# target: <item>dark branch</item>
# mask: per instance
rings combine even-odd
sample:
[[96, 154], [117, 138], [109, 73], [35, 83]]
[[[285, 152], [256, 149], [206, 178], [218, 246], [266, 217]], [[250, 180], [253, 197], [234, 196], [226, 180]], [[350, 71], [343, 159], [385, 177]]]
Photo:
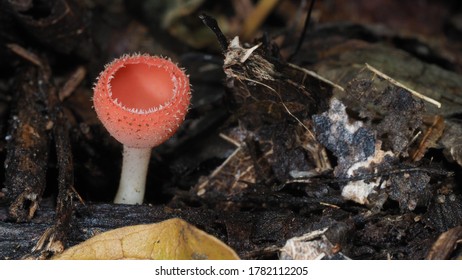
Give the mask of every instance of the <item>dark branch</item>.
[[214, 32], [223, 51], [224, 52], [227, 50], [228, 46], [228, 41], [219, 27], [217, 22], [215, 19], [208, 15], [204, 13], [202, 13], [199, 17], [205, 25], [211, 29]]

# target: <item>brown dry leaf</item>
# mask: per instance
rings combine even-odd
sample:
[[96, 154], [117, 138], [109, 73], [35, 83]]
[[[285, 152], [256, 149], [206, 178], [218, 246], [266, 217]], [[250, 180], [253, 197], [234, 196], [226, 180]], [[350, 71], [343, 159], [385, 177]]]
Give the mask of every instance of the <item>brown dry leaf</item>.
[[445, 126], [445, 122], [444, 118], [438, 115], [433, 116], [424, 116], [423, 123], [428, 126], [425, 133], [420, 141], [418, 148], [413, 152], [412, 157], [412, 161], [417, 161], [421, 160], [429, 148], [437, 147], [437, 141], [442, 137], [444, 130]]
[[230, 248], [218, 239], [198, 229], [192, 225], [178, 218], [174, 218], [156, 224], [138, 225], [125, 227], [109, 231], [98, 235], [82, 243], [68, 249], [54, 258], [59, 260], [70, 259], [102, 259], [106, 260], [127, 259], [150, 259], [155, 260], [178, 259], [239, 259], [238, 255]]

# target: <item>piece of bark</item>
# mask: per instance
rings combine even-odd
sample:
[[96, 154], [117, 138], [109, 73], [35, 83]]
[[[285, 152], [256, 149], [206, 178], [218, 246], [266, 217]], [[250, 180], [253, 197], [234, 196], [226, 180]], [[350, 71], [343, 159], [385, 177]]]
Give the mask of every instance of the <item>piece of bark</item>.
[[[51, 79], [52, 72], [47, 60], [42, 58], [18, 45], [12, 44], [8, 46], [18, 56], [31, 63], [27, 69], [31, 72], [26, 80], [22, 79], [18, 80], [19, 93], [17, 107], [18, 115], [13, 115], [12, 119], [16, 121], [10, 128], [13, 137], [7, 150], [5, 192], [8, 200], [12, 202], [9, 209], [9, 215], [16, 221], [30, 221], [38, 208], [47, 184], [46, 177], [48, 166], [50, 143], [50, 133], [54, 138], [54, 142], [56, 149], [58, 169], [58, 191], [56, 211], [57, 211], [53, 226], [47, 228], [33, 249], [37, 256], [45, 258], [51, 253], [62, 252], [73, 210], [74, 182], [72, 154], [67, 121], [62, 109], [56, 88]], [[39, 161], [35, 160], [37, 154], [44, 155]], [[10, 165], [15, 169], [8, 169]]]
[[53, 133], [56, 150], [58, 173], [58, 192], [56, 210], [56, 215], [54, 221], [54, 225], [46, 229], [42, 236], [32, 250], [41, 258], [45, 258], [52, 253], [61, 253], [64, 249], [64, 242], [66, 241], [73, 212], [73, 198], [75, 198], [73, 161], [67, 121], [60, 104], [57, 91], [55, 87], [51, 86], [48, 95], [48, 100], [50, 116], [53, 123]]
[[39, 70], [36, 66], [28, 65], [23, 68], [18, 74], [16, 80], [16, 89], [14, 94], [16, 101], [10, 117], [9, 128], [7, 138], [7, 148], [5, 164], [5, 186], [4, 191], [6, 200], [12, 202], [9, 211], [11, 217], [18, 221], [26, 221], [32, 218], [39, 205], [41, 198], [46, 186], [46, 181], [47, 165], [49, 154], [49, 132], [47, 129], [48, 118], [47, 101], [47, 92], [43, 87], [43, 83], [45, 79], [43, 72]]

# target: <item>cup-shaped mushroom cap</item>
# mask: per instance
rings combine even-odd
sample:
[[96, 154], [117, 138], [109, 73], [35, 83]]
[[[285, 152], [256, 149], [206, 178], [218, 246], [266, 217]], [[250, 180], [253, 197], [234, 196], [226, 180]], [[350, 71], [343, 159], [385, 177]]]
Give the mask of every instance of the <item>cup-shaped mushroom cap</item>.
[[137, 148], [146, 148], [158, 146], [172, 136], [184, 120], [190, 101], [190, 90], [189, 79], [182, 69], [169, 60], [158, 57], [146, 55], [134, 55], [132, 56], [124, 56], [108, 64], [100, 75], [94, 89], [93, 101], [97, 115], [111, 135], [124, 145]]

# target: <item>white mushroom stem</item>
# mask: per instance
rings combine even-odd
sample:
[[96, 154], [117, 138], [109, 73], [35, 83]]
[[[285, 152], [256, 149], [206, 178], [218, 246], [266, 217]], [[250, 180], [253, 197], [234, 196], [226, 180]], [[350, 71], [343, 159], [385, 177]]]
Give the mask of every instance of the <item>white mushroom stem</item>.
[[114, 203], [119, 204], [142, 204], [145, 192], [146, 177], [151, 153], [151, 148], [136, 148], [128, 147], [124, 145], [122, 171], [118, 191], [114, 200]]

